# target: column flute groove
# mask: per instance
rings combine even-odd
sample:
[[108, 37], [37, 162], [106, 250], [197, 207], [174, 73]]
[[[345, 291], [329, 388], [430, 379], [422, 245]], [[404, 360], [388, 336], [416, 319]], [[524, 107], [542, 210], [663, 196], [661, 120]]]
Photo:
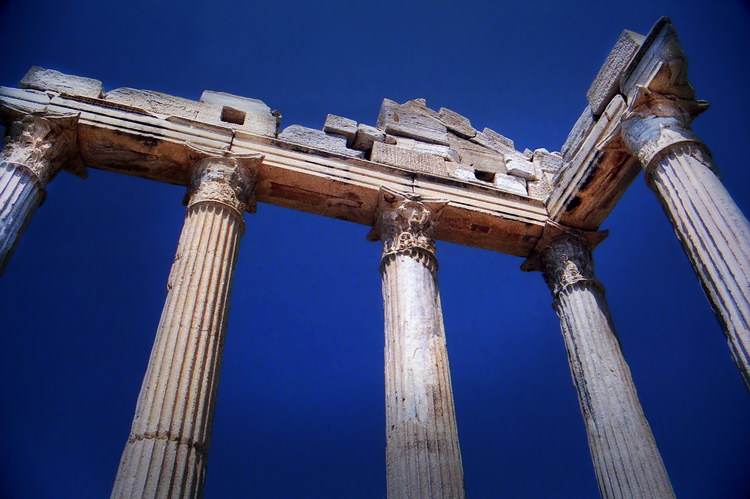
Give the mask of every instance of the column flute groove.
[[389, 498], [465, 498], [463, 475], [439, 292], [436, 275], [437, 262], [432, 234], [445, 202], [425, 200], [413, 195], [405, 195], [381, 188], [377, 220], [369, 239], [383, 241], [383, 252], [380, 265], [384, 303], [385, 335], [386, 436], [387, 492]]
[[251, 207], [255, 167], [261, 156], [249, 155], [244, 157], [207, 157], [198, 162], [193, 169], [193, 179], [186, 198], [188, 205], [185, 222], [168, 280], [168, 294], [149, 363], [138, 400], [130, 436], [126, 444], [111, 497], [200, 497], [203, 493], [207, 458], [225, 335], [231, 282], [240, 239], [244, 231], [243, 211]]

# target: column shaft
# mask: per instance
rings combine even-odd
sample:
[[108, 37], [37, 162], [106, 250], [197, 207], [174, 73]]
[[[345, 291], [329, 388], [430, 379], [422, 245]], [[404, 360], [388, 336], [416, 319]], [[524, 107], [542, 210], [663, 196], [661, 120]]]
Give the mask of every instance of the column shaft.
[[560, 320], [572, 376], [585, 424], [591, 453], [601, 495], [606, 498], [662, 498], [675, 497], [653, 435], [640, 405], [628, 365], [624, 359], [605, 298], [603, 286], [595, 279], [589, 251], [584, 240], [565, 234], [553, 240], [542, 255], [545, 277], [555, 297], [553, 306]]
[[227, 323], [229, 298], [233, 270], [244, 225], [242, 213], [243, 202], [228, 203], [216, 196], [218, 191], [227, 191], [228, 176], [237, 173], [237, 166], [223, 165], [223, 159], [201, 164], [196, 173], [196, 182], [168, 282], [168, 293], [145, 377], [142, 386], [130, 435], [123, 454], [111, 497], [200, 497], [203, 493], [206, 465]]
[[20, 238], [43, 199], [43, 191], [32, 173], [20, 165], [0, 161], [0, 273], [5, 268]]
[[747, 386], [750, 390], [750, 225], [715, 173], [710, 159], [706, 151], [695, 143], [683, 143], [670, 148], [669, 152], [661, 156], [650, 169], [650, 185], [655, 192], [698, 276], [715, 313], [725, 332], [731, 352]]
[[385, 245], [381, 269], [385, 322], [385, 349], [387, 493], [389, 498], [461, 498], [465, 497], [463, 473], [438, 285], [436, 276], [437, 264], [434, 255], [434, 242], [431, 238], [433, 225], [445, 203], [424, 203], [386, 193], [384, 201], [381, 194], [381, 212], [376, 230]]

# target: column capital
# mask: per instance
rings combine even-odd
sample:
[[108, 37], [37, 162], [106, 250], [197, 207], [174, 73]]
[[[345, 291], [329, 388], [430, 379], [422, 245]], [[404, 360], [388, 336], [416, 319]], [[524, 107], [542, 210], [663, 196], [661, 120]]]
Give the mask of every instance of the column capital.
[[376, 222], [367, 237], [371, 241], [381, 240], [383, 244], [382, 262], [392, 255], [403, 254], [411, 256], [419, 260], [434, 272], [437, 268], [436, 250], [433, 235], [441, 214], [448, 202], [442, 200], [426, 199], [419, 195], [408, 193], [399, 193], [381, 186], [379, 194], [379, 199]]
[[42, 189], [64, 168], [81, 177], [86, 177], [86, 170], [78, 157], [77, 134], [78, 114], [25, 114], [10, 123], [5, 133], [1, 161], [27, 171], [38, 185]]
[[255, 212], [254, 190], [259, 166], [264, 156], [260, 154], [234, 155], [226, 153], [222, 155], [209, 155], [197, 160], [192, 166], [190, 183], [184, 201], [188, 207], [201, 203], [211, 202], [221, 204], [235, 210], [241, 217], [245, 211]]
[[571, 285], [581, 281], [590, 282], [600, 286], [594, 275], [592, 254], [593, 248], [601, 242], [608, 235], [607, 231], [592, 232], [579, 230], [552, 222], [548, 222], [541, 237], [532, 254], [522, 265], [521, 269], [525, 271], [542, 271], [544, 279], [556, 300], [559, 293]]
[[708, 108], [707, 101], [680, 98], [673, 95], [655, 92], [646, 87], [639, 87], [631, 105], [623, 117], [620, 128], [623, 140], [626, 146], [638, 159], [649, 176], [651, 168], [663, 157], [679, 146], [694, 149], [709, 158], [710, 153], [699, 137], [693, 131], [690, 125], [693, 119]]

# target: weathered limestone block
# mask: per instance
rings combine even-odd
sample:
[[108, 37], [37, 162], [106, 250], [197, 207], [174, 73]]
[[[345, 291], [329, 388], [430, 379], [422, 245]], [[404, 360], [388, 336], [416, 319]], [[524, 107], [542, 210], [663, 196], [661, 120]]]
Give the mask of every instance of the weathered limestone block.
[[533, 155], [533, 151], [532, 151], [526, 147], [522, 153], [525, 156], [530, 159], [532, 159]]
[[477, 130], [473, 128], [469, 119], [447, 108], [440, 108], [439, 112], [438, 112], [440, 120], [447, 128], [449, 130], [459, 136], [465, 138], [472, 138], [477, 134]]
[[[494, 152], [504, 155], [510, 155], [521, 154], [516, 151], [513, 146], [509, 146], [507, 142], [502, 140], [498, 140], [495, 136], [488, 134], [484, 132], [478, 132], [475, 136], [470, 139], [472, 143], [474, 143]], [[504, 138], [500, 135], [493, 132], [489, 129], [485, 129], [495, 134], [496, 136]]]
[[449, 138], [451, 148], [458, 153], [460, 159], [460, 163], [482, 171], [495, 172], [506, 172], [505, 160], [504, 156], [494, 151], [473, 143], [467, 140], [451, 135]]
[[558, 172], [563, 167], [563, 159], [559, 154], [551, 153], [545, 149], [541, 148], [535, 150], [533, 154], [532, 161], [540, 166], [543, 171], [550, 172]]
[[346, 148], [346, 138], [342, 136], [326, 134], [324, 131], [309, 128], [298, 125], [291, 125], [283, 130], [279, 136], [279, 139], [338, 154], [360, 158], [364, 158], [364, 152], [357, 150]]
[[279, 124], [279, 118], [273, 114], [271, 109], [261, 100], [232, 95], [227, 93], [206, 90], [201, 94], [200, 102], [205, 104], [201, 106], [197, 116], [200, 121], [206, 121], [221, 126], [237, 129], [264, 136], [275, 137]]
[[542, 200], [546, 200], [552, 190], [553, 186], [552, 179], [554, 174], [547, 172], [542, 172], [540, 168], [537, 167], [537, 179], [527, 181], [527, 189], [529, 197]]
[[523, 178], [529, 180], [536, 180], [537, 176], [535, 170], [534, 164], [531, 162], [513, 157], [507, 157], [506, 162], [507, 174]]
[[420, 112], [412, 106], [402, 106], [395, 102], [384, 98], [377, 121], [377, 127], [385, 133], [442, 145], [449, 145], [447, 129], [440, 121], [426, 114]]
[[428, 107], [426, 99], [422, 98], [417, 98], [405, 102], [402, 106], [408, 109], [435, 119], [440, 121], [440, 116], [438, 112]]
[[76, 138], [77, 116], [31, 116], [27, 115], [12, 123], [6, 130], [5, 145], [0, 154], [0, 275], [7, 265], [14, 250], [35, 212], [44, 200], [46, 185], [64, 168], [74, 159], [78, 151]]
[[437, 263], [433, 233], [446, 201], [428, 200], [381, 189], [377, 222], [367, 239], [383, 241], [383, 251], [380, 265], [384, 305], [385, 335], [386, 437], [387, 496], [392, 499], [465, 498], [464, 481], [437, 276]]
[[201, 103], [194, 101], [157, 92], [128, 88], [119, 88], [108, 92], [104, 95], [104, 99], [109, 102], [139, 109], [148, 113], [166, 116], [173, 116], [192, 120], [196, 119], [202, 107]]
[[76, 96], [94, 98], [100, 98], [103, 92], [102, 82], [94, 79], [64, 74], [57, 71], [43, 68], [33, 65], [19, 83], [19, 88], [24, 88], [40, 90], [49, 90], [72, 96]]
[[365, 124], [359, 124], [357, 127], [357, 131], [351, 148], [367, 152], [368, 152], [372, 149], [374, 142], [385, 142], [386, 136], [383, 132], [376, 128]]
[[458, 167], [455, 163], [446, 161], [439, 156], [422, 152], [416, 150], [395, 145], [387, 144], [383, 142], [374, 143], [371, 155], [371, 161], [388, 165], [395, 166], [409, 170], [419, 172], [447, 176]]
[[587, 93], [587, 97], [591, 110], [595, 116], [601, 115], [614, 95], [619, 91], [620, 80], [623, 74], [645, 39], [643, 35], [628, 30], [624, 30], [596, 76]]
[[570, 160], [577, 152], [594, 126], [595, 120], [591, 106], [587, 106], [583, 111], [571, 129], [566, 140], [561, 149], [561, 153], [566, 160]]
[[498, 189], [515, 194], [523, 196], [527, 196], [528, 194], [526, 185], [526, 181], [522, 178], [500, 173], [497, 173], [494, 178], [494, 184]]
[[356, 135], [358, 129], [356, 121], [351, 119], [331, 114], [328, 114], [324, 125], [324, 130], [326, 133], [340, 135], [346, 137], [347, 146], [351, 147]]
[[453, 149], [448, 146], [427, 143], [411, 139], [400, 137], [395, 137], [396, 145], [419, 152], [436, 155], [447, 161], [459, 162], [460, 160], [458, 154]]
[[515, 150], [514, 141], [502, 135], [491, 129], [485, 127], [482, 132], [491, 142], [498, 145], [501, 144], [506, 147], [510, 149]]
[[538, 246], [536, 256], [524, 263], [523, 270], [541, 270], [554, 298], [553, 306], [559, 318], [567, 352], [571, 374], [577, 391], [601, 496], [605, 498], [672, 498], [674, 493], [654, 438], [639, 401], [629, 368], [623, 356], [606, 300], [603, 285], [595, 278], [589, 243], [584, 235], [573, 232], [561, 232], [553, 227], [553, 233], [548, 236], [548, 228]]
[[169, 497], [194, 498], [202, 497], [227, 323], [229, 297], [240, 240], [245, 228], [243, 215], [252, 201], [256, 169], [262, 158], [259, 154], [240, 157], [211, 157], [201, 160], [194, 166], [192, 182], [187, 195], [188, 206], [184, 225], [168, 282], [168, 293], [146, 373], [139, 396], [130, 434], [123, 453], [112, 493], [113, 498]]

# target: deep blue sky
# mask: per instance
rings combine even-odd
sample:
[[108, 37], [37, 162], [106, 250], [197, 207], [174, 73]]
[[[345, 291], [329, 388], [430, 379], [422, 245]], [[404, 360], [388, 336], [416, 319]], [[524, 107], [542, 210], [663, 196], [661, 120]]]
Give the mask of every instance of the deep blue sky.
[[[671, 16], [690, 60], [690, 75], [699, 96], [713, 105], [694, 125], [713, 152], [729, 190], [746, 213], [750, 211], [750, 171], [745, 150], [750, 144], [750, 9], [745, 2], [649, 2], [452, 2], [174, 2], [0, 2], [0, 28], [4, 41], [0, 84], [14, 86], [32, 64], [103, 80], [106, 90], [128, 85], [195, 99], [207, 88], [260, 99], [283, 112], [285, 125], [296, 123], [319, 128], [329, 111], [373, 125], [383, 97], [401, 101], [424, 96], [433, 108], [448, 107], [515, 140], [518, 147], [559, 149], [585, 103], [585, 92], [622, 28], [645, 34], [661, 15]], [[183, 220], [182, 188], [93, 170], [86, 181], [64, 173], [55, 180], [0, 283], [3, 347], [0, 351], [1, 400], [0, 496], [17, 498], [96, 498], [108, 495], [129, 428], [165, 294], [166, 281]], [[249, 223], [238, 263], [207, 480], [207, 497], [381, 497], [385, 495], [382, 309], [378, 268], [380, 246], [364, 241], [369, 228], [261, 204]], [[598, 496], [584, 430], [551, 297], [539, 274], [521, 273], [518, 258], [440, 242], [440, 281], [467, 490], [471, 497], [585, 498]], [[695, 276], [653, 194], [640, 176], [603, 226], [612, 234], [595, 252], [595, 261], [643, 404], [677, 494], [685, 498], [742, 498], [750, 495], [750, 400]]]

